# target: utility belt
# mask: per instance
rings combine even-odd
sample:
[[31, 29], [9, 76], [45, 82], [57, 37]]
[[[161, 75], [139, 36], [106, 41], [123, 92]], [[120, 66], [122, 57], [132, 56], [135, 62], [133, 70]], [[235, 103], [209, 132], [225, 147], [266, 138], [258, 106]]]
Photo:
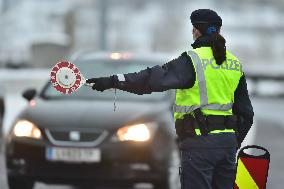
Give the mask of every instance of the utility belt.
[[237, 116], [233, 115], [228, 116], [220, 115], [209, 115], [207, 116], [202, 114], [201, 110], [199, 108], [193, 111], [193, 115], [189, 114], [185, 115], [183, 119], [177, 119], [175, 123], [176, 131], [177, 134], [180, 140], [182, 140], [188, 137], [194, 137], [199, 135], [206, 136], [209, 134], [216, 134], [230, 132], [232, 133], [236, 131], [238, 122], [238, 120]]

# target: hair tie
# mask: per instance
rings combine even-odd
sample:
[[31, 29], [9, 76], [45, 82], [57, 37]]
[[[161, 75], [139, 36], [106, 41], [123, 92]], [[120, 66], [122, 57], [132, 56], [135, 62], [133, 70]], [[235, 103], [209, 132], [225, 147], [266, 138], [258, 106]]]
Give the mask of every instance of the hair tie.
[[209, 28], [208, 26], [207, 33], [209, 35], [210, 35], [217, 32], [217, 30], [215, 26], [210, 26]]

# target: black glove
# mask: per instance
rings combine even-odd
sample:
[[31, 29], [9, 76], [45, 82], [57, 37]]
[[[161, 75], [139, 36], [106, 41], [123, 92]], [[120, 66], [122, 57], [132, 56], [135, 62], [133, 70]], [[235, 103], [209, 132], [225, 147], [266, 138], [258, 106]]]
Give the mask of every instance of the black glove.
[[94, 85], [92, 87], [93, 90], [101, 91], [102, 92], [107, 89], [114, 88], [114, 76], [109, 76], [111, 77], [103, 77], [97, 78], [93, 78], [86, 80], [86, 83], [94, 83]]

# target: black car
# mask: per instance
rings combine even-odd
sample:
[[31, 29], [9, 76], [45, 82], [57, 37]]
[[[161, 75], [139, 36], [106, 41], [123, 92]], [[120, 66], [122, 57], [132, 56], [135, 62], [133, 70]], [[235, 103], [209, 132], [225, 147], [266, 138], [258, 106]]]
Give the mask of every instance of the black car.
[[[6, 141], [6, 162], [9, 189], [32, 189], [36, 181], [47, 183], [52, 183], [76, 185], [87, 184], [98, 185], [119, 186], [134, 188], [144, 185], [154, 188], [165, 189], [171, 188], [177, 189], [179, 181], [178, 175], [179, 155], [175, 141], [175, 137], [172, 110], [173, 96], [171, 91], [162, 93], [154, 93], [150, 95], [136, 95], [117, 90], [116, 95], [116, 111], [114, 111], [114, 90], [103, 92], [94, 91], [88, 87], [82, 87], [76, 92], [71, 95], [64, 95], [56, 91], [49, 81], [41, 91], [28, 90], [23, 93], [24, 97], [29, 100], [29, 104], [16, 119], [10, 131]], [[138, 56], [117, 53], [105, 54], [86, 53], [80, 55], [73, 61], [86, 78], [106, 76], [113, 74], [132, 72], [148, 67], [163, 63], [161, 56], [148, 55]]]

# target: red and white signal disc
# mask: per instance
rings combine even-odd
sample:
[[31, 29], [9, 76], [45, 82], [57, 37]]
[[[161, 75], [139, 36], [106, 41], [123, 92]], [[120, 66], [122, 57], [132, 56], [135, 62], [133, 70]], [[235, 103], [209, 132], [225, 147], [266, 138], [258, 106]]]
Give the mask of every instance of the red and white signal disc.
[[61, 61], [63, 62], [58, 62], [52, 69], [50, 73], [51, 81], [52, 84], [55, 89], [60, 92], [64, 94], [70, 94], [74, 92], [79, 88], [80, 88], [81, 84], [84, 79], [81, 74], [79, 70], [73, 63], [66, 61]]

